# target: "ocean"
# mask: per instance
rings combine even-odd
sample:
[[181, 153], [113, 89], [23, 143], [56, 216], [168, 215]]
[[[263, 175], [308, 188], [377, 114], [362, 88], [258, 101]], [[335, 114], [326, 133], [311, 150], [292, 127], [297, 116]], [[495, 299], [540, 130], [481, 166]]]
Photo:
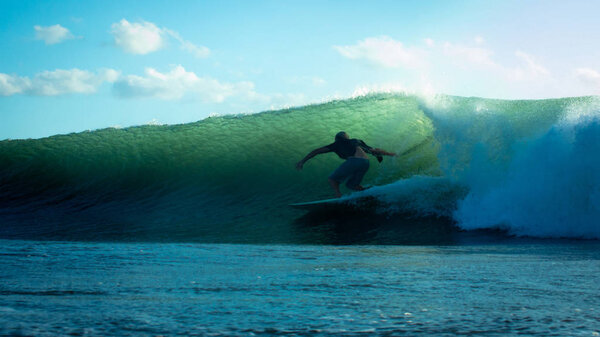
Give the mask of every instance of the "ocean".
[[0, 297], [0, 335], [7, 336], [413, 336], [512, 336], [597, 336], [600, 332], [600, 246], [597, 242], [515, 240], [496, 244], [430, 245], [343, 245], [275, 245], [152, 243], [107, 243], [28, 241], [0, 241]]
[[[502, 100], [441, 95], [427, 96], [382, 93], [256, 114], [215, 116], [195, 123], [114, 128], [25, 140], [0, 141], [0, 335], [168, 336], [335, 335], [567, 335], [600, 336], [600, 156], [600, 97], [579, 97], [541, 100]], [[363, 183], [374, 186], [359, 194], [377, 199], [376, 205], [353, 212], [306, 212], [291, 208], [288, 204], [332, 197], [326, 178], [342, 161], [333, 154], [318, 155], [297, 172], [294, 164], [312, 149], [331, 143], [335, 134], [342, 130], [370, 145], [398, 153], [380, 163], [373, 159]]]

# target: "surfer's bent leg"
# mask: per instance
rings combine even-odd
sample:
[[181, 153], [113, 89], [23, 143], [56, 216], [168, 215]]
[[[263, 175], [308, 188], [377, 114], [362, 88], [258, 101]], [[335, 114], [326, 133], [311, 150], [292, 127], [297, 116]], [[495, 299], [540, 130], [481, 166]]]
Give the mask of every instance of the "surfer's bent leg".
[[360, 158], [353, 158], [353, 171], [350, 177], [346, 183], [346, 185], [349, 189], [356, 190], [360, 191], [366, 189], [360, 185], [363, 178], [369, 168], [369, 163], [368, 159]]
[[339, 185], [351, 175], [353, 170], [352, 166], [352, 162], [349, 160], [347, 160], [339, 166], [329, 177], [329, 182], [334, 190], [337, 197], [341, 197], [341, 193], [339, 189]]
[[334, 190], [336, 197], [341, 197], [341, 193], [339, 189], [339, 187], [340, 183], [330, 178], [328, 180], [331, 186]]

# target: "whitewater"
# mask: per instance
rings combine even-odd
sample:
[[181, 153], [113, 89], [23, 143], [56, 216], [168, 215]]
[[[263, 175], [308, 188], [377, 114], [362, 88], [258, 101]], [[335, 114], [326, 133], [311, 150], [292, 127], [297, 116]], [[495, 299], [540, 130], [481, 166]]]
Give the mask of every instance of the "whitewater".
[[[379, 93], [341, 100], [255, 114], [211, 117], [198, 122], [178, 125], [149, 125], [119, 129], [115, 128], [26, 140], [7, 140], [0, 142], [0, 237], [13, 239], [153, 241], [185, 241], [235, 243], [396, 243], [443, 242], [457, 230], [499, 230], [510, 235], [543, 238], [600, 239], [600, 97], [581, 97], [539, 100], [504, 100], [440, 95], [424, 96], [405, 94]], [[376, 197], [381, 204], [366, 216], [308, 215], [286, 206], [291, 203], [331, 197], [326, 178], [341, 162], [334, 154], [317, 156], [298, 173], [293, 164], [311, 150], [329, 143], [340, 129], [375, 146], [398, 153], [380, 164], [373, 160], [364, 182], [375, 187], [362, 193]], [[378, 228], [369, 241], [340, 239], [339, 223]]]

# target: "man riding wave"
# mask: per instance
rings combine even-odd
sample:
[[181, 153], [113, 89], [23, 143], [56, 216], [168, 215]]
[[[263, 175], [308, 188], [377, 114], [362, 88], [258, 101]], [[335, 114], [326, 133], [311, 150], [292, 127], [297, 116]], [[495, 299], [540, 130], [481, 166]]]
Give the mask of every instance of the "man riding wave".
[[385, 150], [370, 147], [364, 141], [357, 139], [350, 139], [346, 132], [342, 131], [336, 134], [334, 142], [330, 144], [316, 149], [312, 151], [295, 165], [298, 170], [302, 169], [304, 164], [310, 159], [319, 154], [334, 152], [341, 158], [346, 160], [328, 177], [329, 182], [335, 193], [336, 197], [341, 197], [339, 186], [343, 181], [347, 179], [346, 185], [350, 190], [360, 191], [366, 189], [360, 184], [369, 167], [369, 162], [367, 154], [375, 156], [380, 163], [383, 159], [382, 155], [391, 156], [395, 156], [395, 153], [385, 151]]

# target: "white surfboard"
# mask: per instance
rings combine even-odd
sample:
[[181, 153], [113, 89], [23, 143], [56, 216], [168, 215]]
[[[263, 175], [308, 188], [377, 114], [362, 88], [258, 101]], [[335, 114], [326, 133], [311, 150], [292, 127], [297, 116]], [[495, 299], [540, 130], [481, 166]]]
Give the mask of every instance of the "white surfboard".
[[298, 203], [289, 204], [290, 208], [291, 207], [310, 211], [332, 209], [330, 210], [339, 209], [352, 209], [356, 210], [367, 209], [372, 207], [376, 205], [376, 198], [369, 196], [358, 196], [354, 197], [347, 197], [328, 199], [313, 201]]

